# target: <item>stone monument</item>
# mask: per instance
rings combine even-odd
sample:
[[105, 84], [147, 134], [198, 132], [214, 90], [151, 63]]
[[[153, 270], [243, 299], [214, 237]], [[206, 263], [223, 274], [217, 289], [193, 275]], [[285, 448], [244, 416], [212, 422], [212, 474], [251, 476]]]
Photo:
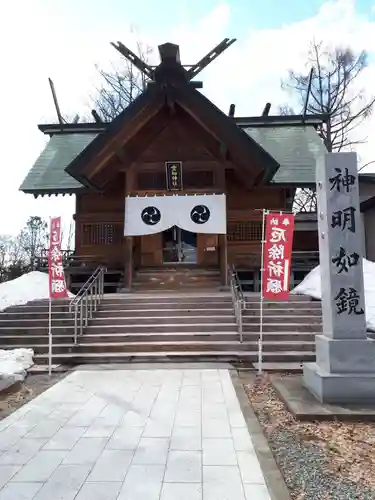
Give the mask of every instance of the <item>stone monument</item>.
[[375, 403], [375, 341], [367, 338], [366, 329], [362, 250], [362, 240], [363, 236], [359, 202], [359, 191], [356, 153], [328, 153], [317, 162], [317, 175], [318, 222], [323, 321], [323, 335], [316, 335], [316, 362], [303, 364], [303, 384], [323, 403]]

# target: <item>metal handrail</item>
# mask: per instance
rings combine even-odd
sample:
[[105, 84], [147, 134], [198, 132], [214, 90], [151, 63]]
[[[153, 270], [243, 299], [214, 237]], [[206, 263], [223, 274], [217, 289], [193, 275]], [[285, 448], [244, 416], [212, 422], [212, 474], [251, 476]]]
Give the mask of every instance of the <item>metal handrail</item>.
[[83, 328], [88, 326], [88, 320], [92, 318], [93, 312], [97, 310], [98, 305], [99, 305], [104, 294], [104, 280], [105, 268], [101, 267], [98, 267], [89, 278], [71, 301], [69, 305], [69, 312], [74, 315], [74, 343], [77, 344], [78, 340], [78, 335], [82, 335], [83, 331]]
[[234, 266], [228, 266], [228, 282], [231, 290], [232, 302], [234, 310], [237, 328], [239, 339], [242, 344], [243, 341], [243, 324], [242, 315], [243, 311], [246, 307], [246, 303], [243, 292], [241, 284], [237, 273]]

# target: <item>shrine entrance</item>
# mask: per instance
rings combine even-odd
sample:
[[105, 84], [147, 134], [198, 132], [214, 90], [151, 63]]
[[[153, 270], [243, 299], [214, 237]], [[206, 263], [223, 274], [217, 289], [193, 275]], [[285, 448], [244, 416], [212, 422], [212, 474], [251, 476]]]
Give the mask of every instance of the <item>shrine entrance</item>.
[[174, 226], [162, 233], [163, 243], [163, 264], [197, 264], [197, 234], [182, 229], [176, 226]]

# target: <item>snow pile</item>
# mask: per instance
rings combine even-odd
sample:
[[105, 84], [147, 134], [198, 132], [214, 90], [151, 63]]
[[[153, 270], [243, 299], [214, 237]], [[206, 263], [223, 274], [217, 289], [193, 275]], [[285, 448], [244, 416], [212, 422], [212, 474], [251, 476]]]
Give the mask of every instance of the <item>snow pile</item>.
[[[47, 273], [37, 271], [33, 271], [11, 281], [0, 284], [0, 311], [12, 306], [21, 305], [34, 300], [49, 299], [49, 278]], [[69, 297], [75, 296], [69, 292]]]
[[33, 357], [34, 353], [32, 349], [18, 348], [20, 349], [8, 350], [0, 350], [0, 391], [1, 391], [9, 387], [15, 383], [24, 380], [27, 374], [27, 370], [33, 365]]
[[[367, 328], [371, 331], [375, 331], [375, 263], [363, 258], [364, 287], [365, 293], [365, 304]], [[297, 294], [306, 295], [316, 299], [321, 299], [321, 285], [320, 266], [318, 266], [310, 272], [300, 284], [291, 291], [292, 294]]]

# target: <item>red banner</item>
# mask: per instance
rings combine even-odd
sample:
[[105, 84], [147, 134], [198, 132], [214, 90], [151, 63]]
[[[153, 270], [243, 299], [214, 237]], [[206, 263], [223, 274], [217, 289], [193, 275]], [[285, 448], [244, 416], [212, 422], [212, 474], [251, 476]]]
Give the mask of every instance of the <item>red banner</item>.
[[262, 292], [264, 300], [287, 300], [289, 295], [290, 274], [293, 242], [294, 220], [294, 214], [267, 213], [265, 219], [265, 236], [263, 261]]
[[68, 297], [65, 276], [62, 259], [61, 246], [61, 217], [51, 218], [50, 229], [50, 244], [48, 257], [49, 273], [49, 295], [51, 299], [65, 298]]

